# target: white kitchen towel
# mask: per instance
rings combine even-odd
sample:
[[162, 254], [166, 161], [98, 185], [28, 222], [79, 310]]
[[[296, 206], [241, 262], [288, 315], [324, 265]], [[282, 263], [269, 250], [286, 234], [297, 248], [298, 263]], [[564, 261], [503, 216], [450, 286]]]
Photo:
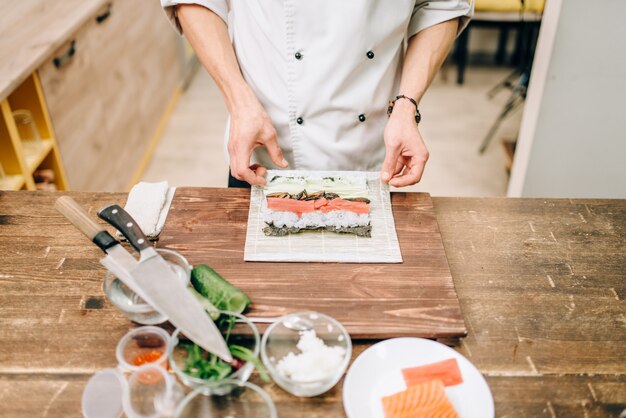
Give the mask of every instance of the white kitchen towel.
[[175, 191], [175, 187], [170, 187], [167, 181], [154, 183], [140, 182], [133, 187], [130, 192], [125, 207], [125, 209], [135, 220], [144, 233], [151, 239], [156, 239], [160, 233], [164, 225]]

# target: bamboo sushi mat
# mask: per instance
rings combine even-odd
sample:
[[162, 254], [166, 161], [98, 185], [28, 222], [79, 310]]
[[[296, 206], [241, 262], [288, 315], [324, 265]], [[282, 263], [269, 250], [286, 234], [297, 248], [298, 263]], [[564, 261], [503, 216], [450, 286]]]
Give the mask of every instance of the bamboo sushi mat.
[[278, 237], [265, 235], [263, 229], [266, 225], [262, 218], [262, 212], [266, 205], [262, 187], [252, 187], [244, 256], [244, 261], [287, 262], [332, 262], [355, 263], [403, 263], [396, 231], [388, 185], [380, 181], [380, 172], [327, 171], [270, 170], [267, 177], [271, 178], [275, 175], [285, 176], [336, 177], [345, 177], [366, 176], [370, 202], [370, 214], [372, 229], [370, 238], [347, 234], [341, 234], [325, 231], [309, 231]]

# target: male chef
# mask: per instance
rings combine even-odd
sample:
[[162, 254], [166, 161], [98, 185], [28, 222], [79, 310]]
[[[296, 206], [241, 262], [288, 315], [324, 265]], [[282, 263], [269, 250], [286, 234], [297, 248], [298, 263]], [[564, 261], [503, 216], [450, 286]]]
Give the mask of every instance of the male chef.
[[381, 170], [381, 179], [398, 188], [420, 182], [429, 154], [419, 129], [421, 99], [448, 53], [456, 36], [466, 26], [473, 11], [473, 0], [160, 0], [179, 32], [184, 33], [199, 59], [220, 88], [230, 116], [227, 143], [231, 174], [228, 185], [247, 184], [262, 185], [267, 168], [286, 168], [310, 170]]

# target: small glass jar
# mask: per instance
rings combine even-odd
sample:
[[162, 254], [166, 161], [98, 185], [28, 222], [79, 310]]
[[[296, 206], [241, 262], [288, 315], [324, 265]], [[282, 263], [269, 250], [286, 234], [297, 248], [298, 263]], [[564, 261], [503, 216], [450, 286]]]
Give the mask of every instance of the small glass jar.
[[141, 326], [130, 331], [121, 338], [116, 347], [116, 357], [121, 370], [127, 372], [137, 371], [143, 364], [154, 364], [162, 367], [168, 369], [167, 357], [172, 348], [172, 339], [168, 333], [161, 328], [154, 326]]
[[152, 418], [171, 417], [184, 395], [181, 385], [176, 381], [175, 377], [170, 374], [164, 369], [155, 365], [148, 364], [141, 367], [132, 373], [128, 379], [128, 388], [123, 399], [123, 408], [128, 418]]
[[32, 114], [29, 110], [20, 109], [13, 111], [13, 116], [17, 130], [24, 148], [27, 153], [34, 153], [38, 152], [42, 145], [42, 142]]
[[[120, 310], [131, 320], [137, 323], [145, 325], [154, 325], [162, 323], [168, 320], [166, 316], [161, 314], [134, 292], [119, 279], [107, 271], [104, 279], [103, 290], [109, 301]], [[184, 257], [175, 251], [156, 248], [157, 253], [162, 256], [179, 278], [186, 287], [190, 280], [192, 267]]]

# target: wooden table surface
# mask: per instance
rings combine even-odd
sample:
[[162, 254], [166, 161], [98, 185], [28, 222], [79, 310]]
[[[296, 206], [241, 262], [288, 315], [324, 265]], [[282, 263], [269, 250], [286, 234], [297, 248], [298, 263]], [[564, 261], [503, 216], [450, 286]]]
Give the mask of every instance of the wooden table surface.
[[[449, 263], [469, 333], [457, 349], [482, 371], [493, 391], [497, 417], [619, 417], [626, 406], [626, 200], [571, 200], [434, 198], [434, 203]], [[52, 209], [59, 193], [29, 192], [0, 192], [0, 417], [80, 417], [80, 397], [85, 382], [95, 371], [115, 366], [114, 348], [119, 339], [132, 325], [104, 299], [101, 287], [104, 272], [98, 261], [102, 253]], [[272, 383], [262, 385], [274, 399], [281, 417], [342, 417], [341, 384], [325, 395], [311, 399], [294, 398]], [[125, 203], [125, 194], [71, 193], [92, 214], [105, 203]], [[373, 341], [354, 341], [355, 357]], [[235, 190], [215, 189], [214, 194], [243, 193]]]

